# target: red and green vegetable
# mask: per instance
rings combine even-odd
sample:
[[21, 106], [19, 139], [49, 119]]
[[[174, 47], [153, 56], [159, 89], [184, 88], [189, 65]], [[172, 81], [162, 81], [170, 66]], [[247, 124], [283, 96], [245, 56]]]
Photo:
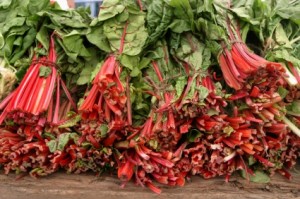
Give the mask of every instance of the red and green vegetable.
[[18, 174], [29, 174], [34, 177], [48, 175], [62, 168], [71, 173], [82, 173], [90, 170], [97, 173], [108, 172], [116, 174], [123, 186], [132, 181], [157, 193], [161, 192], [157, 183], [173, 186], [183, 186], [192, 175], [199, 175], [206, 179], [221, 176], [230, 182], [230, 176], [237, 172], [243, 177], [253, 182], [268, 183], [272, 175], [278, 173], [289, 179], [293, 176], [287, 171], [294, 167], [300, 155], [300, 111], [299, 107], [300, 93], [299, 89], [300, 75], [300, 41], [299, 2], [280, 0], [275, 2], [258, 0], [247, 1], [171, 0], [126, 0], [103, 0], [98, 17], [92, 19], [84, 8], [62, 11], [57, 4], [50, 5], [48, 0], [33, 0], [21, 2], [17, 0], [5, 0], [0, 5], [0, 54], [1, 60], [0, 69], [0, 163], [6, 174], [13, 170]]

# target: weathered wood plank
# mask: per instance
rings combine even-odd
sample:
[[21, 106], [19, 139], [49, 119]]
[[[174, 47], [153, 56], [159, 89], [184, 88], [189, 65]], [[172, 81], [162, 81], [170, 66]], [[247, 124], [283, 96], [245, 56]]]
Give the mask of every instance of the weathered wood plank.
[[25, 177], [19, 180], [15, 180], [15, 175], [0, 175], [0, 198], [7, 199], [57, 199], [61, 198], [66, 199], [77, 199], [84, 198], [88, 199], [111, 198], [119, 198], [124, 199], [131, 198], [173, 198], [171, 199], [184, 198], [190, 199], [197, 198], [224, 199], [241, 198], [256, 199], [261, 198], [266, 199], [285, 198], [300, 198], [300, 172], [295, 170], [293, 173], [293, 179], [289, 181], [279, 175], [275, 175], [270, 183], [266, 184], [250, 183], [243, 179], [237, 176], [232, 177], [229, 183], [224, 182], [224, 178], [205, 180], [199, 177], [193, 177], [191, 182], [187, 183], [185, 187], [174, 187], [160, 186], [163, 191], [161, 195], [156, 195], [146, 188], [136, 186], [132, 183], [128, 183], [124, 189], [120, 188], [117, 177], [105, 175], [100, 177], [96, 177], [91, 174], [70, 175], [62, 173], [57, 173], [47, 177], [39, 179], [34, 179], [30, 177]]

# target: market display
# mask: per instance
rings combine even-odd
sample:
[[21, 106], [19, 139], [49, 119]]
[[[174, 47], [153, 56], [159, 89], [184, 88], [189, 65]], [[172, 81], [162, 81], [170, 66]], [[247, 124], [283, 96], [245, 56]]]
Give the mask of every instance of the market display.
[[46, 0], [5, 0], [0, 3], [0, 164], [5, 173], [14, 172], [21, 175], [29, 173], [33, 177], [45, 176], [61, 169], [71, 173], [79, 173], [90, 171], [100, 174], [104, 172], [115, 173], [124, 187], [129, 180], [160, 194], [158, 183], [174, 186], [183, 186], [192, 175], [199, 175], [206, 179], [223, 175], [227, 182], [234, 173], [238, 173], [250, 181], [264, 183], [269, 182], [272, 175], [279, 173], [289, 179], [293, 178], [288, 170], [295, 166], [300, 153], [300, 3], [296, 1], [231, 0], [103, 0], [98, 17], [90, 18], [88, 9], [61, 10], [59, 6]]

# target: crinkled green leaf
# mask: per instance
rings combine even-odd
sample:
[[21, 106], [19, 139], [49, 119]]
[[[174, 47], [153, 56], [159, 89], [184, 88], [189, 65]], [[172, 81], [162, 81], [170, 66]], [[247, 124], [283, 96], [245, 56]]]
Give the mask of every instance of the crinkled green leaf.
[[71, 139], [74, 139], [74, 135], [71, 134], [75, 134], [76, 136], [76, 133], [62, 133], [64, 134], [60, 134], [58, 138], [57, 150], [62, 151], [63, 151], [65, 147]]
[[102, 137], [106, 137], [109, 129], [108, 125], [104, 124], [101, 124], [99, 127], [99, 129], [101, 133], [100, 137], [101, 136]]
[[85, 18], [79, 13], [75, 10], [65, 10], [54, 9], [50, 10], [43, 10], [37, 13], [37, 15], [41, 17], [46, 16], [51, 20], [52, 24], [56, 29], [70, 27], [74, 29], [75, 28], [86, 28], [88, 27], [90, 22], [88, 18]]
[[288, 90], [281, 86], [277, 89], [279, 90], [277, 91], [281, 98], [284, 99], [287, 95], [289, 92]]
[[40, 11], [49, 5], [50, 1], [49, 3], [49, 0], [30, 0], [28, 5], [28, 9], [31, 14], [34, 14]]
[[209, 94], [209, 90], [205, 87], [201, 85], [198, 87], [197, 88], [199, 95], [199, 100], [202, 101], [205, 99], [206, 99], [206, 98]]
[[31, 59], [29, 58], [23, 58], [18, 60], [14, 63], [14, 67], [15, 67], [19, 70], [16, 72], [16, 76], [18, 80], [22, 80], [22, 79], [24, 76], [31, 62]]
[[187, 137], [188, 142], [195, 142], [197, 138], [201, 137], [203, 134], [204, 133], [202, 133], [197, 129], [192, 129], [188, 132]]
[[178, 99], [182, 94], [187, 83], [187, 81], [186, 77], [182, 76], [177, 79], [176, 80], [175, 89], [176, 91], [176, 95]]
[[13, 18], [5, 22], [5, 24], [2, 30], [0, 31], [4, 34], [8, 31], [13, 27], [23, 26], [25, 22], [26, 18], [24, 17], [15, 17], [17, 18]]
[[77, 59], [78, 54], [74, 52], [72, 52], [67, 48], [66, 47], [63, 42], [63, 41], [59, 39], [58, 41], [57, 39], [58, 44], [62, 47], [67, 56], [74, 61]]
[[46, 27], [44, 26], [42, 26], [38, 33], [37, 32], [36, 39], [43, 45], [44, 49], [49, 49], [49, 35]]
[[35, 29], [33, 28], [31, 28], [24, 37], [21, 49], [17, 51], [13, 54], [12, 54], [10, 59], [10, 63], [14, 63], [15, 62], [19, 59], [25, 54], [29, 47], [31, 47], [31, 46], [35, 40], [35, 38], [37, 33]]
[[192, 8], [190, 4], [189, 0], [170, 0], [169, 3], [170, 6], [174, 7], [174, 13], [179, 19], [183, 19], [191, 24], [191, 28], [194, 24], [194, 16]]
[[87, 67], [84, 67], [80, 74], [80, 76], [77, 81], [78, 86], [79, 85], [82, 85], [87, 84], [91, 82], [91, 74], [94, 68], [91, 66]]
[[[77, 116], [72, 116], [70, 117], [59, 126], [59, 128], [67, 128], [75, 126], [81, 119], [80, 115], [75, 115]], [[71, 114], [75, 114], [77, 113], [73, 113]]]
[[16, 46], [21, 46], [23, 42], [23, 38], [21, 37], [16, 37], [18, 38], [14, 41], [13, 45]]
[[74, 56], [71, 57], [75, 60], [76, 60], [78, 56], [87, 57], [91, 56], [90, 55], [89, 51], [86, 48], [83, 43], [83, 40], [80, 33], [75, 30], [74, 30], [68, 34], [63, 36], [62, 41], [66, 49]]
[[158, 148], [158, 141], [156, 140], [150, 140], [148, 143], [151, 148], [156, 149]]
[[296, 115], [300, 115], [300, 101], [298, 100], [293, 101], [291, 104], [290, 104], [287, 106], [286, 107], [287, 111], [291, 114]]
[[276, 2], [275, 0], [275, 5], [276, 5], [274, 9], [279, 16], [285, 19], [290, 19], [295, 22], [295, 23], [300, 24], [300, 3], [299, 1], [281, 0], [277, 0]]
[[250, 166], [254, 165], [257, 161], [256, 160], [253, 156], [251, 156], [248, 158], [248, 162], [249, 166]]
[[61, 151], [64, 150], [65, 146], [66, 146], [70, 139], [70, 133], [62, 133], [64, 134], [60, 134], [58, 138], [57, 150]]
[[139, 65], [139, 69], [143, 69], [147, 67], [150, 63], [150, 62], [153, 60], [147, 57], [142, 57], [140, 62]]
[[253, 12], [251, 7], [241, 7], [237, 8], [232, 8], [231, 11], [235, 13], [237, 15], [242, 19], [249, 22], [250, 23], [254, 25], [258, 25], [260, 23], [259, 20], [258, 20], [253, 17], [253, 13], [251, 12]]
[[13, 35], [9, 37], [8, 36], [5, 40], [5, 43], [3, 47], [0, 52], [1, 54], [1, 56], [9, 57], [12, 54], [14, 42], [16, 38], [16, 37], [17, 36]]
[[169, 26], [170, 29], [174, 32], [178, 33], [182, 33], [188, 31], [192, 30], [191, 29], [190, 25], [185, 21], [181, 19], [174, 19], [172, 23]]
[[279, 23], [275, 31], [275, 39], [278, 45], [283, 46], [286, 48], [292, 48], [292, 47], [288, 38], [281, 24]]
[[132, 71], [130, 73], [131, 78], [132, 77], [137, 77], [140, 73], [141, 75], [141, 71], [138, 67], [134, 67]]
[[41, 77], [45, 77], [45, 78], [49, 76], [52, 72], [51, 68], [50, 68], [46, 66], [41, 66], [39, 69], [39, 76]]
[[231, 126], [225, 126], [227, 127], [223, 128], [223, 133], [227, 135], [225, 136], [230, 136], [232, 132], [233, 134], [234, 130]]
[[105, 1], [102, 3], [100, 11], [98, 16], [98, 20], [101, 21], [103, 21], [112, 18], [118, 14], [124, 11], [125, 7], [121, 2], [121, 0], [108, 0], [110, 1]]
[[104, 62], [95, 63], [91, 62], [91, 65], [84, 65], [84, 66], [80, 73], [79, 78], [78, 78], [76, 83], [79, 85], [82, 85], [91, 83], [95, 77], [98, 73], [103, 63]]
[[0, 8], [5, 9], [6, 9], [11, 5], [12, 1], [13, 0], [1, 0], [0, 4]]
[[300, 59], [297, 58], [292, 55], [285, 49], [277, 49], [279, 50], [270, 51], [266, 56], [268, 59], [276, 61], [287, 61], [291, 62], [295, 65], [299, 67], [300, 65]]
[[104, 62], [102, 61], [103, 62], [99, 62], [98, 64], [94, 69], [91, 74], [91, 78], [90, 79], [91, 81], [95, 78], [99, 71]]
[[[190, 34], [187, 34], [187, 35], [181, 38], [180, 48], [176, 49], [176, 56], [187, 63], [196, 71], [200, 69], [204, 71], [207, 70], [207, 69], [210, 64], [210, 51], [204, 46], [206, 45], [200, 42], [200, 41]], [[206, 60], [204, 65], [203, 62], [204, 58]]]
[[196, 83], [194, 76], [191, 84], [191, 86], [187, 95], [184, 99], [187, 100], [189, 100], [193, 98], [196, 90], [197, 90]]
[[198, 3], [200, 2], [198, 1], [194, 1], [194, 3], [191, 2], [191, 4], [192, 8], [193, 8], [197, 7], [196, 8], [197, 13], [201, 13], [204, 12], [209, 13], [213, 13], [214, 9], [213, 11], [213, 4], [214, 0], [202, 0], [204, 1], [200, 1], [202, 3]]
[[125, 67], [131, 70], [133, 70], [133, 69], [138, 67], [139, 63], [139, 57], [137, 56], [131, 56], [124, 54], [122, 55], [121, 55], [120, 59], [120, 63]]
[[247, 36], [250, 29], [250, 25], [248, 24], [244, 25], [241, 29], [243, 29], [241, 31], [241, 35], [242, 41], [246, 43]]
[[[270, 177], [264, 172], [259, 170], [255, 170], [257, 171], [254, 171], [254, 175], [249, 175], [250, 180], [251, 182], [260, 183], [269, 183], [270, 181]], [[241, 170], [241, 173], [242, 177], [246, 179], [246, 172], [243, 170]]]
[[224, 29], [210, 21], [200, 18], [199, 18], [197, 22], [197, 25], [199, 30], [204, 32], [209, 40], [221, 40], [225, 38], [226, 36]]
[[207, 115], [211, 116], [216, 115], [220, 114], [218, 113], [220, 112], [215, 109], [211, 109], [213, 108], [209, 109], [207, 112]]
[[89, 42], [95, 45], [100, 49], [106, 52], [110, 52], [112, 51], [109, 44], [107, 37], [103, 34], [103, 30], [101, 26], [93, 27], [92, 26], [91, 30], [86, 36]]
[[151, 44], [155, 43], [159, 38], [163, 37], [169, 26], [172, 21], [173, 11], [171, 7], [164, 1], [160, 0], [153, 0], [151, 1], [147, 1], [147, 3], [151, 2], [150, 3], [147, 7], [147, 17], [146, 15], [147, 27], [149, 36], [147, 38], [145, 46], [149, 46]]
[[[29, 2], [29, 0], [1, 0], [0, 3], [0, 27], [2, 27], [8, 23], [8, 22], [17, 18], [19, 18], [16, 16], [23, 17], [28, 15], [28, 13], [27, 6]], [[16, 26], [16, 24], [15, 24], [11, 24], [9, 25]], [[4, 31], [2, 30], [4, 29], [0, 29], [0, 32]]]
[[104, 32], [110, 44], [112, 50], [114, 51], [118, 51], [120, 50], [121, 40], [124, 30], [125, 25], [126, 27], [126, 22], [128, 25], [126, 29], [125, 41], [124, 42], [123, 52], [121, 53], [132, 56], [138, 55], [141, 52], [146, 40], [148, 35], [147, 31], [145, 27], [145, 16], [144, 12], [139, 14], [130, 14], [128, 20], [123, 22], [118, 21], [115, 17], [104, 22], [103, 26]]
[[52, 140], [56, 139], [56, 137], [53, 133], [49, 132], [45, 132], [44, 134], [43, 132], [43, 137], [50, 138]]
[[53, 153], [57, 150], [57, 141], [55, 140], [51, 140], [45, 144], [48, 146], [50, 152]]
[[211, 53], [216, 57], [218, 56], [222, 49], [221, 45], [217, 42], [216, 41], [212, 41], [206, 40], [208, 41], [205, 41], [206, 46], [210, 49]]

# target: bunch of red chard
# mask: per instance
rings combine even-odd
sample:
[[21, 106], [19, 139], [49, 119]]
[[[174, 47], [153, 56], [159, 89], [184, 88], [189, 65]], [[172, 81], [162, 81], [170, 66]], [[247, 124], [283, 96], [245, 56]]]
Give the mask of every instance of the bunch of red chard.
[[189, 125], [187, 121], [182, 120], [181, 124], [176, 125], [176, 118], [178, 116], [171, 106], [174, 99], [174, 92], [169, 90], [171, 86], [167, 76], [171, 73], [169, 60], [168, 49], [165, 41], [159, 41], [155, 46], [155, 52], [148, 54], [153, 60], [149, 62], [149, 66], [144, 72], [144, 80], [150, 86], [143, 92], [152, 97], [152, 107], [148, 116], [141, 125], [133, 127], [132, 133], [127, 136], [124, 141], [120, 141], [114, 146], [122, 152], [119, 158], [118, 165], [118, 176], [122, 181], [126, 182], [133, 178], [135, 179], [136, 183], [142, 186], [147, 186], [155, 192], [160, 194], [160, 190], [153, 183], [153, 179], [160, 183], [174, 186], [176, 185], [183, 186], [185, 182], [185, 176], [189, 173], [187, 169], [179, 165], [182, 151], [185, 148], [186, 142], [179, 146], [177, 145], [182, 136], [182, 133], [178, 125]]
[[65, 84], [61, 78], [55, 62], [56, 58], [54, 36], [52, 33], [49, 46], [48, 56], [39, 57], [35, 56], [32, 62], [20, 84], [14, 91], [1, 102], [1, 109], [3, 109], [0, 122], [3, 126], [4, 122], [6, 127], [1, 128], [1, 161], [6, 171], [15, 170], [18, 172], [25, 172], [30, 171], [30, 175], [37, 176], [48, 174], [58, 170], [54, 166], [51, 160], [52, 155], [47, 144], [50, 140], [62, 133], [70, 131], [68, 128], [60, 128], [60, 126], [65, 124], [74, 114], [70, 118], [68, 114], [72, 109], [76, 111], [76, 106]]

